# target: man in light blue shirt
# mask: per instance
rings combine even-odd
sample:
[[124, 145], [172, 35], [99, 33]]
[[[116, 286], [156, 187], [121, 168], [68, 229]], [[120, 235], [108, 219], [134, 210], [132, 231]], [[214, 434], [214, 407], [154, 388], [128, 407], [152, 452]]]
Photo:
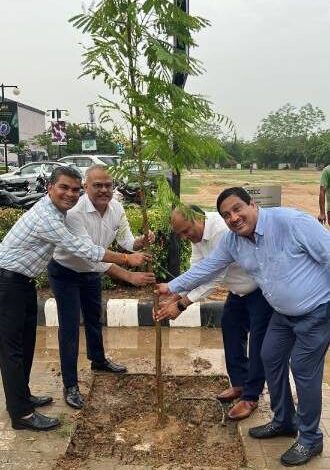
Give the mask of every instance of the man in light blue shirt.
[[[285, 435], [292, 436], [299, 430], [299, 439], [281, 458], [282, 465], [302, 465], [322, 451], [322, 434], [319, 428], [322, 395], [321, 390], [324, 360], [330, 339], [330, 233], [310, 215], [288, 208], [259, 209], [243, 188], [229, 188], [220, 194], [217, 201], [217, 208], [230, 230], [211, 254], [200, 262], [195, 264], [191, 269], [168, 284], [159, 284], [159, 294], [175, 293], [191, 289], [210, 280], [235, 261], [255, 279], [269, 303], [275, 310], [263, 343], [262, 354], [274, 417], [271, 423], [250, 429], [250, 435], [255, 438], [268, 438]], [[294, 406], [289, 381], [289, 360], [295, 381], [299, 403], [296, 413]]]

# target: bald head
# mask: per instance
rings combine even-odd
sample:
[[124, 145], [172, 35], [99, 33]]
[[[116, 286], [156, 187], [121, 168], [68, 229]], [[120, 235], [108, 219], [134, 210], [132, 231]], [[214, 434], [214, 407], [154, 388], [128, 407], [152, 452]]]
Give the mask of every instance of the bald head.
[[92, 178], [94, 177], [94, 173], [99, 174], [104, 173], [108, 175], [109, 177], [108, 169], [105, 165], [97, 164], [91, 166], [86, 170], [85, 175], [85, 181], [87, 181]]
[[180, 238], [183, 240], [189, 240], [193, 243], [197, 243], [201, 241], [203, 236], [204, 228], [205, 225], [203, 216], [199, 217], [195, 216], [193, 211], [187, 211], [185, 214], [185, 211], [179, 208], [175, 208], [172, 212], [170, 221], [173, 232]]
[[111, 175], [107, 172], [107, 167], [100, 165], [94, 165], [86, 170], [84, 188], [90, 200], [98, 211], [103, 215], [107, 208], [110, 201], [111, 201], [113, 194], [113, 183]]

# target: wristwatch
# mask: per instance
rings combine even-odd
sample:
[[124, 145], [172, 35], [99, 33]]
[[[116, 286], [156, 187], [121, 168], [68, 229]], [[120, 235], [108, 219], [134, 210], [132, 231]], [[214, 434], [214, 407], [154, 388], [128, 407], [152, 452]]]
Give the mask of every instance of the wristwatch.
[[185, 311], [187, 307], [182, 301], [183, 300], [178, 300], [177, 303], [177, 307], [180, 312], [181, 312]]

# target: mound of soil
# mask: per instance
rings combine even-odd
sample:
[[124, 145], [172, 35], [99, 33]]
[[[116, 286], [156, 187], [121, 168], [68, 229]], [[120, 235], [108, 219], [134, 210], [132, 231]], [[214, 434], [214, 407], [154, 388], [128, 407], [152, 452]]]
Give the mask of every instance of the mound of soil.
[[126, 375], [122, 377], [97, 375], [88, 401], [78, 421], [76, 430], [65, 457], [58, 462], [56, 470], [73, 469], [78, 468], [87, 459], [113, 457], [119, 460], [121, 464], [136, 465], [151, 465], [155, 468], [165, 464], [170, 464], [176, 469], [198, 466], [211, 466], [222, 467], [228, 470], [238, 469], [244, 462], [242, 448], [235, 423], [231, 422], [225, 423], [224, 419], [226, 411], [215, 396], [229, 384], [223, 377], [164, 377], [164, 388], [166, 423], [161, 427], [158, 422], [156, 412], [156, 390], [155, 377], [148, 375]]

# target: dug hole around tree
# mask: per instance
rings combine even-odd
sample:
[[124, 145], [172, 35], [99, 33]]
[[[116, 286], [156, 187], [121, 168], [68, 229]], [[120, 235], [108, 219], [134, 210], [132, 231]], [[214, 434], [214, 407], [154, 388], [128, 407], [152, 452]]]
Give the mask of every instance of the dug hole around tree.
[[[114, 469], [155, 468], [188, 469], [201, 468], [234, 470], [241, 468], [244, 463], [244, 456], [241, 442], [237, 430], [236, 423], [225, 421], [226, 410], [215, 397], [222, 390], [228, 386], [227, 378], [218, 375], [210, 376], [164, 376], [164, 408], [166, 417], [164, 426], [160, 426], [157, 417], [156, 379], [154, 375], [140, 374], [113, 376], [98, 374], [95, 378], [86, 405], [79, 417], [76, 428], [65, 456], [57, 462], [56, 470], [76, 470], [94, 468]], [[101, 462], [106, 462], [104, 468]]]

